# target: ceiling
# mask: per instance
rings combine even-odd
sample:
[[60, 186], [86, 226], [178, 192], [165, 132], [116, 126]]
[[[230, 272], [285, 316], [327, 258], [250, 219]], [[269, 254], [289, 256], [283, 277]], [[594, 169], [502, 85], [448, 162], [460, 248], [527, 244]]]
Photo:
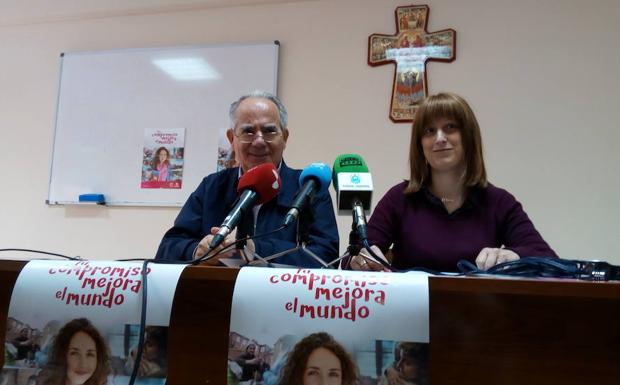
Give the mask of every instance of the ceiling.
[[0, 0], [0, 26], [5, 26], [52, 22], [90, 18], [108, 17], [173, 12], [178, 12], [214, 8], [259, 5], [263, 4], [303, 2], [317, 0], [109, 0], [105, 1], [95, 0]]

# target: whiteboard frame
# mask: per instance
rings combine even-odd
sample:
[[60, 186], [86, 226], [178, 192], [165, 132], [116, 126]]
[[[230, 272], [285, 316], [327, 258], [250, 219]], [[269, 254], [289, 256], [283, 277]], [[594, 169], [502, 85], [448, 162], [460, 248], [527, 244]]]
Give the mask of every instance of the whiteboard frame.
[[[256, 89], [260, 89], [277, 94], [279, 51], [279, 40], [267, 43], [199, 45], [171, 47], [136, 48], [101, 51], [80, 51], [61, 54], [55, 124], [50, 167], [48, 195], [46, 205], [83, 205], [79, 201], [79, 194], [102, 193], [106, 198], [105, 205], [120, 206], [181, 207], [203, 177], [216, 170], [217, 146], [223, 146], [225, 130], [228, 126], [228, 105], [242, 95]], [[198, 104], [199, 108], [191, 111], [193, 115], [208, 114], [210, 119], [198, 120], [199, 126], [210, 125], [208, 129], [186, 128], [185, 139], [185, 153], [182, 189], [176, 191], [165, 189], [139, 189], [140, 170], [136, 164], [119, 163], [114, 171], [128, 169], [122, 177], [126, 179], [136, 177], [129, 181], [135, 185], [128, 187], [127, 198], [123, 198], [123, 188], [117, 189], [108, 183], [129, 183], [125, 180], [105, 182], [97, 179], [96, 164], [115, 166], [116, 153], [106, 154], [110, 146], [100, 148], [100, 142], [88, 143], [92, 147], [90, 152], [81, 148], [80, 141], [89, 141], [81, 136], [104, 134], [92, 131], [83, 134], [74, 127], [66, 128], [66, 109], [79, 108], [78, 104], [68, 107], [62, 104], [72, 101], [62, 94], [69, 88], [67, 77], [79, 75], [67, 74], [68, 59], [79, 58], [106, 58], [124, 54], [128, 57], [162, 53], [167, 54], [173, 52], [234, 52], [231, 57], [240, 52], [265, 49], [265, 63], [257, 63], [264, 66], [257, 69], [256, 55], [248, 55], [252, 65], [243, 67], [241, 71], [258, 71], [263, 75], [255, 76], [249, 73], [235, 72], [235, 78], [247, 78], [243, 84], [226, 83], [227, 91], [217, 95], [227, 94], [209, 103]], [[142, 152], [143, 135], [132, 131], [133, 139], [128, 145], [135, 149], [120, 149], [131, 156]], [[73, 175], [61, 167], [75, 165], [76, 173], [83, 174], [84, 182], [75, 180]], [[224, 66], [234, 71], [244, 64], [234, 61]], [[212, 154], [200, 155], [206, 141], [208, 148], [216, 148]], [[204, 112], [200, 110], [207, 105], [218, 105], [217, 110]], [[113, 193], [109, 193], [102, 187], [94, 187], [102, 191], [94, 191], [90, 186], [111, 186]], [[95, 125], [99, 122], [93, 116], [87, 125]], [[102, 104], [96, 112], [100, 112], [110, 107]], [[94, 166], [90, 166], [90, 156], [95, 157]], [[163, 124], [161, 128], [172, 127], [171, 123]], [[121, 117], [130, 120], [134, 115]], [[212, 165], [204, 166], [211, 161], [207, 159], [213, 159]], [[67, 134], [73, 130], [74, 138]], [[105, 136], [112, 136], [109, 132], [105, 130]], [[177, 94], [171, 96], [176, 102]], [[159, 109], [155, 108], [154, 114], [159, 113]], [[79, 154], [80, 150], [89, 155]], [[224, 74], [224, 82], [229, 81]], [[149, 92], [145, 100], [153, 94]], [[97, 157], [107, 157], [103, 161]], [[104, 170], [109, 176], [111, 171]], [[64, 188], [63, 183], [67, 183], [68, 187]], [[216, 134], [218, 141], [213, 139]], [[125, 86], [125, 82], [118, 87]]]

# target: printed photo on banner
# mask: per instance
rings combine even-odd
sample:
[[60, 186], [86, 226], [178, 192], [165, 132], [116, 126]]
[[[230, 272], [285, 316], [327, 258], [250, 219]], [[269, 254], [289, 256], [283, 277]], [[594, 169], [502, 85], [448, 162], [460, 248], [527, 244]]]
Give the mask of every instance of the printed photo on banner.
[[149, 290], [147, 301], [146, 325], [143, 336], [143, 351], [141, 359], [137, 360], [140, 336], [140, 313], [143, 270], [141, 264], [97, 261], [31, 261], [20, 273], [12, 294], [7, 323], [4, 366], [2, 372], [2, 385], [35, 385], [127, 384], [133, 371], [137, 371], [136, 384], [149, 385], [164, 384], [167, 374], [167, 358], [168, 326], [172, 299], [182, 267], [149, 264], [145, 272], [148, 282]]
[[276, 269], [242, 268], [236, 282], [232, 307], [227, 372], [228, 384], [303, 385], [319, 384], [342, 385], [357, 385], [428, 384], [429, 347], [428, 326], [428, 275], [424, 273], [395, 274], [391, 273], [296, 269]]
[[146, 128], [144, 136], [144, 144], [142, 157], [141, 180], [141, 188], [146, 189], [156, 188], [165, 189], [180, 189], [182, 185], [184, 161], [184, 128], [158, 129], [152, 129]]

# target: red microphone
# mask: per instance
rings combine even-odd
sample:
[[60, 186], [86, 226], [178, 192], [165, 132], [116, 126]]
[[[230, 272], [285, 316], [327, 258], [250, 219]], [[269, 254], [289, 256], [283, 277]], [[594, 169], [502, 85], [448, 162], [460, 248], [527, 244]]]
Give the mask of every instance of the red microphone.
[[262, 204], [271, 200], [278, 194], [281, 186], [281, 181], [275, 167], [272, 163], [265, 163], [254, 167], [243, 174], [239, 180], [237, 190], [240, 195], [232, 210], [224, 220], [219, 231], [215, 234], [209, 248], [213, 250], [223, 242], [226, 237], [238, 224], [243, 215], [256, 204]]
[[252, 168], [242, 175], [238, 183], [237, 192], [241, 195], [247, 190], [255, 191], [258, 196], [255, 204], [262, 204], [267, 202], [274, 198], [279, 192], [281, 185], [281, 181], [276, 169], [272, 163], [265, 163]]

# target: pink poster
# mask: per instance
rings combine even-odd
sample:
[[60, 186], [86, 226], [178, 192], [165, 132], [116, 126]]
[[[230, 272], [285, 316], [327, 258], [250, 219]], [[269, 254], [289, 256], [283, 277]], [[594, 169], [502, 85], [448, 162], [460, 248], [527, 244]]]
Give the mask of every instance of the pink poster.
[[142, 157], [141, 188], [146, 189], [181, 189], [182, 185], [184, 161], [184, 128], [171, 128], [169, 129], [145, 129], [144, 140], [144, 145]]

